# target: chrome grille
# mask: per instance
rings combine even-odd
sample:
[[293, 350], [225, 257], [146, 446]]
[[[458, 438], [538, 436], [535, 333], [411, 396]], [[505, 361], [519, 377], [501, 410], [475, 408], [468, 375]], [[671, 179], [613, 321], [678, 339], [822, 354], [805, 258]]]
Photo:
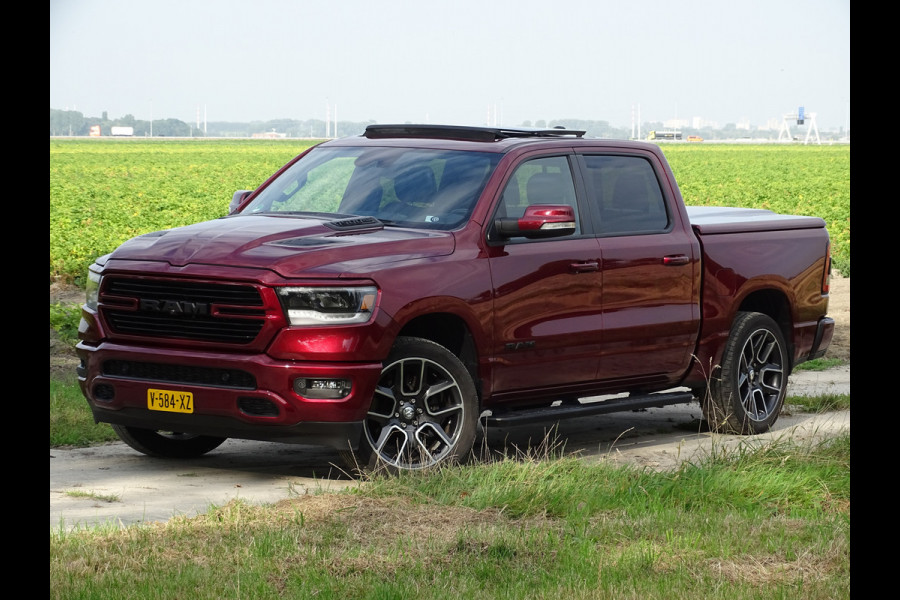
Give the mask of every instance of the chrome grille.
[[[259, 292], [254, 286], [187, 281], [179, 281], [111, 276], [105, 281], [101, 294], [101, 310], [113, 331], [118, 334], [157, 338], [179, 339], [241, 345], [253, 342], [264, 326], [266, 311]], [[147, 303], [167, 303], [173, 306], [203, 306], [203, 311], [185, 312], [140, 309]]]

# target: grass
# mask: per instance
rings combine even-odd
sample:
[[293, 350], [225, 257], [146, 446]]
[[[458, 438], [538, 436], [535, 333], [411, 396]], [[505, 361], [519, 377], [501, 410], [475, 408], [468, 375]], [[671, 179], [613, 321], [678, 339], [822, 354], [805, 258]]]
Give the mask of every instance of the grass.
[[81, 307], [80, 303], [66, 303], [56, 302], [50, 304], [49, 315], [50, 327], [56, 330], [61, 340], [67, 343], [73, 344], [77, 342], [78, 325], [80, 321]]
[[817, 413], [833, 411], [850, 410], [850, 394], [823, 394], [818, 396], [790, 396], [785, 399], [785, 404], [791, 407], [799, 407], [803, 412], [812, 413]]
[[50, 447], [69, 446], [87, 446], [114, 441], [119, 439], [107, 423], [94, 423], [87, 403], [73, 377], [64, 378], [50, 377]]
[[821, 358], [801, 363], [795, 367], [794, 371], [823, 371], [843, 364], [845, 363], [841, 359], [829, 358]]
[[558, 453], [527, 455], [388, 478], [375, 477], [343, 492], [300, 496], [266, 507], [234, 501], [197, 516], [120, 529], [105, 528], [50, 532], [50, 598], [194, 598], [198, 599], [277, 598], [614, 598], [669, 599], [708, 597], [731, 599], [790, 598], [850, 598], [850, 435], [795, 446], [786, 440], [764, 449], [714, 452], [671, 473], [585, 461]]
[[79, 490], [70, 490], [65, 492], [65, 495], [75, 498], [83, 498], [101, 501], [109, 503], [118, 502], [121, 500], [121, 496], [114, 494], [99, 494], [95, 492], [91, 492]]

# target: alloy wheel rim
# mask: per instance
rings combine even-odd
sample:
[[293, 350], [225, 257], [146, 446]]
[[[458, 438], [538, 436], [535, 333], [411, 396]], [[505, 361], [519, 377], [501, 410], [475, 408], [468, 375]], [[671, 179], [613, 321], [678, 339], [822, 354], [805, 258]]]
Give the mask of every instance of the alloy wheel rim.
[[383, 369], [367, 419], [365, 429], [367, 440], [381, 462], [396, 468], [407, 469], [421, 469], [438, 463], [453, 451], [461, 434], [465, 411], [461, 389], [455, 378], [439, 363], [423, 358], [405, 358], [388, 365]]
[[755, 421], [764, 421], [778, 409], [784, 389], [784, 361], [783, 350], [774, 334], [766, 329], [760, 329], [751, 334], [741, 351], [738, 378], [738, 387], [742, 405], [748, 418]]

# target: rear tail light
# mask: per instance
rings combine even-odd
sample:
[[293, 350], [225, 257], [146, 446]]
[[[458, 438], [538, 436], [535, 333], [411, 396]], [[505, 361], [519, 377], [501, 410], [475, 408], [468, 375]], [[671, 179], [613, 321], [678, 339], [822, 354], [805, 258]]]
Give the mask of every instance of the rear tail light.
[[822, 288], [822, 295], [828, 295], [830, 288], [831, 260], [830, 247], [830, 242], [826, 243], [825, 262], [825, 268], [823, 273]]

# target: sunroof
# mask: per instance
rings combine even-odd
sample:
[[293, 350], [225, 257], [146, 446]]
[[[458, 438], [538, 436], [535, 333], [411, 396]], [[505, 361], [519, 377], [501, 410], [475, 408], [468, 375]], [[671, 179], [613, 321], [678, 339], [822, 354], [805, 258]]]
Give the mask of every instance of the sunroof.
[[585, 131], [560, 128], [542, 129], [485, 127], [442, 125], [417, 125], [405, 124], [389, 125], [370, 125], [366, 127], [364, 136], [371, 139], [390, 138], [434, 138], [476, 141], [494, 141], [507, 138], [516, 137], [583, 137]]

